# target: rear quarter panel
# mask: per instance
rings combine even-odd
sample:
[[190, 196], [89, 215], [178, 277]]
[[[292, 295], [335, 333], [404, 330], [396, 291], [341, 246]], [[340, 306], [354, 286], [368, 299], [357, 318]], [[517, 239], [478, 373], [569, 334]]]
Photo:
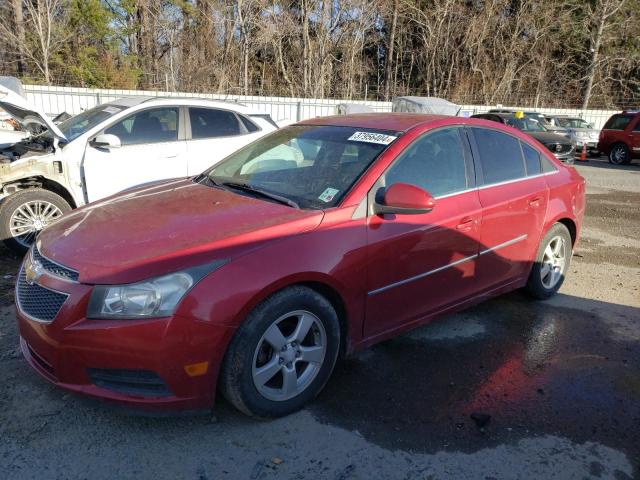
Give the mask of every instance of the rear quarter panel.
[[545, 217], [545, 221], [543, 231], [543, 235], [556, 223], [561, 220], [566, 219], [570, 220], [575, 225], [574, 246], [574, 250], [578, 242], [586, 204], [585, 197], [585, 189], [586, 183], [584, 179], [573, 167], [563, 165], [553, 158], [554, 165], [558, 168], [558, 172], [545, 176], [549, 190], [549, 201]]

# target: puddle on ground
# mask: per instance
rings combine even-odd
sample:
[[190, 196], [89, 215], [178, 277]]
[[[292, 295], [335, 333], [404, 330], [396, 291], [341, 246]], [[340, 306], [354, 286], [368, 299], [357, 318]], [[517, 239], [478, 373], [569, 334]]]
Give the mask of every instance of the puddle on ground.
[[[442, 450], [471, 452], [528, 437], [549, 434], [565, 437], [577, 443], [593, 441], [621, 450], [633, 461], [640, 459], [640, 343], [637, 336], [623, 337], [611, 332], [611, 320], [605, 321], [589, 310], [608, 311], [605, 303], [575, 298], [576, 310], [532, 301], [520, 293], [513, 293], [480, 305], [459, 314], [443, 318], [406, 335], [385, 342], [338, 364], [329, 384], [309, 409], [319, 421], [359, 432], [368, 440], [385, 448], [432, 453]], [[615, 306], [619, 322], [637, 322], [640, 318], [640, 308]], [[471, 416], [475, 413], [490, 415], [488, 423], [481, 430]]]

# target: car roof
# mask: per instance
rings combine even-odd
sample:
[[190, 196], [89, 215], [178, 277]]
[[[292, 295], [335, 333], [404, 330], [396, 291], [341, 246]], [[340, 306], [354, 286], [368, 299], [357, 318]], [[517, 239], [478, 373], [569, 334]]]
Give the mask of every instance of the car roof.
[[129, 108], [137, 106], [141, 104], [164, 105], [179, 105], [209, 107], [215, 107], [234, 111], [247, 114], [254, 113], [254, 110], [247, 106], [237, 102], [222, 100], [217, 100], [195, 97], [181, 97], [159, 96], [136, 96], [134, 97], [123, 97], [108, 103], [110, 105], [119, 106]]
[[339, 126], [394, 131], [397, 132], [405, 132], [417, 126], [448, 119], [465, 120], [461, 117], [455, 117], [443, 115], [408, 113], [390, 113], [367, 113], [348, 115], [339, 115], [324, 117], [317, 117], [299, 122], [298, 125]]

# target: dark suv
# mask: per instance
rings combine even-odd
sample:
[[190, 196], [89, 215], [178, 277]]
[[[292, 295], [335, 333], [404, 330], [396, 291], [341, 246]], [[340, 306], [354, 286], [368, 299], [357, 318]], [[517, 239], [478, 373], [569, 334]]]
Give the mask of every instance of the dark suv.
[[549, 132], [545, 128], [537, 119], [529, 117], [526, 114], [519, 118], [514, 114], [510, 113], [502, 113], [491, 112], [487, 113], [474, 115], [470, 118], [478, 118], [493, 121], [511, 126], [523, 132], [537, 140], [547, 148], [556, 158], [565, 163], [570, 164], [574, 164], [575, 148], [571, 141], [564, 136]]
[[611, 116], [604, 126], [600, 133], [598, 147], [599, 150], [608, 156], [609, 162], [618, 165], [625, 164], [629, 164], [633, 158], [640, 158], [640, 110], [635, 110], [631, 111], [623, 111], [622, 113]]

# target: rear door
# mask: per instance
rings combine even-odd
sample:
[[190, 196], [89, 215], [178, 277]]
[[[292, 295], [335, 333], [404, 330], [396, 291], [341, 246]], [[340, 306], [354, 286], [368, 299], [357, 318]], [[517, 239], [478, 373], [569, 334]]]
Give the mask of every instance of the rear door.
[[264, 134], [258, 125], [245, 116], [229, 110], [201, 107], [189, 107], [187, 117], [187, 127], [188, 175], [195, 175], [200, 173], [223, 159], [243, 146], [250, 143]]
[[151, 108], [135, 112], [105, 129], [102, 133], [116, 135], [120, 140], [121, 148], [95, 148], [87, 144], [83, 162], [83, 173], [86, 193], [89, 203], [134, 186], [157, 180], [187, 176], [186, 144], [180, 130], [180, 108], [171, 106]]
[[481, 212], [468, 143], [461, 128], [448, 127], [427, 133], [409, 146], [380, 178], [369, 194], [369, 206], [373, 204], [380, 190], [395, 183], [407, 183], [415, 185], [431, 193], [436, 199], [435, 207], [431, 212], [417, 215], [369, 215], [367, 223], [368, 249], [367, 295], [365, 336], [373, 336], [387, 332], [406, 324], [420, 321], [422, 317], [473, 295], [477, 288], [475, 277], [476, 261], [479, 245]]
[[470, 127], [475, 164], [480, 175], [479, 200], [482, 207], [482, 221], [477, 274], [478, 284], [482, 290], [488, 290], [520, 280], [527, 276], [539, 244], [549, 196], [545, 175], [542, 171], [540, 152], [530, 144], [504, 132], [482, 127]]

